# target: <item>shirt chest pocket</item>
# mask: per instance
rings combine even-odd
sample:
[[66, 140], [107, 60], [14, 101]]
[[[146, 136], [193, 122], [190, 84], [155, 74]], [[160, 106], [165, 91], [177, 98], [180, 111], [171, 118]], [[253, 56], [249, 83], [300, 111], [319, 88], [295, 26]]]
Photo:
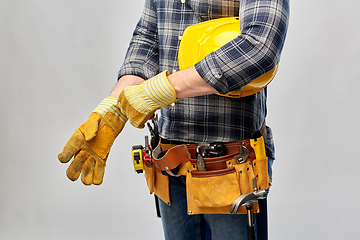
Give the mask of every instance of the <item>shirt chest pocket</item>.
[[185, 4], [186, 3], [192, 8], [196, 15], [197, 15], [204, 21], [217, 18], [238, 16], [239, 12], [239, 0], [185, 0]]

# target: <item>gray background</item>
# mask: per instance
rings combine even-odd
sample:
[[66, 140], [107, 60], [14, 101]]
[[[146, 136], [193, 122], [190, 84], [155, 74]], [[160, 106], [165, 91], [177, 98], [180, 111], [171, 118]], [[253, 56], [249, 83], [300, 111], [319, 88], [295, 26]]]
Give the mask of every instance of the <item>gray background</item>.
[[[128, 125], [115, 142], [108, 160], [104, 182], [101, 186], [85, 187], [80, 181], [72, 182], [65, 177], [66, 166], [57, 160], [57, 155], [76, 128], [85, 121], [91, 112], [113, 87], [133, 30], [142, 10], [143, 0], [122, 1], [68, 0], [0, 0], [0, 72], [1, 76], [0, 95], [1, 101], [0, 134], [0, 239], [163, 239], [161, 221], [156, 218], [152, 196], [147, 192], [144, 178], [133, 171], [130, 151], [132, 144], [143, 144], [143, 137], [148, 131], [135, 129]], [[274, 183], [269, 197], [270, 239], [358, 239], [359, 214], [358, 171], [360, 164], [358, 147], [360, 117], [358, 111], [360, 34], [356, 26], [359, 22], [358, 12], [360, 2], [356, 0], [303, 0], [291, 2], [291, 15], [290, 26], [278, 74], [269, 88], [269, 108], [268, 123], [274, 130], [277, 153], [277, 159], [274, 166]]]

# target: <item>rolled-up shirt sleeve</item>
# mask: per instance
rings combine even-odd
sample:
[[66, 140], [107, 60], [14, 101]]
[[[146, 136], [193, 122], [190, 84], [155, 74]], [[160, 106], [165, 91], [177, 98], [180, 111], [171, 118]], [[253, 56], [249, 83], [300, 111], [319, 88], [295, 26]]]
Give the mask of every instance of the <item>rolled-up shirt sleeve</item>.
[[260, 76], [274, 68], [279, 62], [281, 53], [285, 39], [289, 20], [289, 0], [241, 0], [239, 15], [241, 35], [208, 55], [202, 60], [195, 65], [196, 70], [205, 81], [216, 89], [219, 93], [224, 94], [229, 92], [238, 90]]
[[146, 0], [144, 9], [141, 17], [135, 29], [126, 54], [123, 65], [121, 67], [118, 73], [118, 79], [124, 75], [136, 75], [141, 77], [147, 79], [153, 76], [158, 72], [159, 64], [158, 34], [157, 33], [157, 17], [155, 1], [151, 0]]

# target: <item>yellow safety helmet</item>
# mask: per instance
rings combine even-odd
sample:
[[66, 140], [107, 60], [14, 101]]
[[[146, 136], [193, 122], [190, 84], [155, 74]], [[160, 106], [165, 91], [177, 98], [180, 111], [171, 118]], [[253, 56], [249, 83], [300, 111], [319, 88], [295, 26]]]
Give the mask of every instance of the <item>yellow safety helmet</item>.
[[[228, 18], [220, 18], [199, 23], [186, 28], [184, 32], [180, 43], [178, 55], [179, 69], [182, 70], [193, 66], [207, 55], [229, 42], [240, 35], [239, 17], [230, 17]], [[217, 94], [219, 95], [234, 98], [245, 97], [257, 93], [266, 87], [272, 80], [275, 76], [278, 68], [278, 64], [272, 70], [255, 79], [250, 83], [243, 87], [238, 91], [230, 92], [226, 94]]]

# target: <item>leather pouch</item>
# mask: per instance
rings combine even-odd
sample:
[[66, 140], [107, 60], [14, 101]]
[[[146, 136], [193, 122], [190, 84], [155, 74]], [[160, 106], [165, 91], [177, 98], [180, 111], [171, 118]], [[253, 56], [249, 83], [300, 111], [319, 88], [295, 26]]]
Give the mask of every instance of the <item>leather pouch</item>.
[[257, 186], [258, 190], [263, 190], [267, 189], [272, 185], [268, 174], [268, 159], [266, 158], [262, 158], [264, 159], [255, 159], [252, 164], [253, 165], [254, 173], [256, 177], [257, 182]]
[[[147, 183], [151, 194], [150, 186], [151, 188], [151, 182], [153, 183], [153, 190], [154, 194], [158, 197], [164, 202], [170, 206], [171, 205], [169, 187], [169, 180], [168, 176], [161, 174], [161, 169], [156, 164], [157, 160], [153, 157], [153, 161], [151, 164], [153, 165], [152, 170], [153, 171], [149, 179], [150, 181], [150, 185], [147, 178], [146, 177]], [[165, 151], [177, 145], [160, 145], [157, 147], [161, 153], [161, 151]], [[146, 174], [146, 169], [147, 167], [145, 165], [145, 172]], [[151, 181], [151, 176], [153, 176], [153, 180]], [[153, 152], [154, 153], [155, 149]]]
[[161, 174], [158, 170], [154, 169], [155, 175], [155, 180], [154, 187], [155, 187], [154, 191], [155, 195], [159, 197], [162, 201], [169, 205], [171, 205], [170, 199], [169, 186], [169, 180], [168, 176], [165, 176]]
[[[200, 172], [196, 170], [188, 171], [187, 176], [187, 191], [188, 213], [189, 215], [196, 214], [230, 214], [230, 209], [235, 200], [242, 194], [253, 191], [253, 178], [256, 177], [257, 183], [257, 188], [260, 190], [269, 188], [271, 185], [269, 178], [267, 166], [267, 158], [262, 159], [256, 159], [239, 164], [233, 159], [227, 163], [227, 168], [221, 170]], [[247, 214], [246, 209], [244, 205], [238, 209], [238, 214]], [[253, 212], [258, 214], [259, 210], [258, 203], [253, 204]]]
[[145, 177], [150, 194], [154, 193], [157, 196], [163, 201], [169, 205], [171, 205], [170, 201], [169, 188], [169, 181], [168, 176], [166, 176], [162, 175], [154, 164], [154, 162], [148, 163], [146, 162], [144, 163]]
[[242, 194], [254, 191], [253, 190], [253, 185], [252, 180], [255, 175], [253, 170], [252, 163], [249, 161], [246, 162], [241, 164], [234, 165], [237, 171], [239, 179], [240, 190], [241, 194]]
[[[235, 160], [234, 155], [226, 155], [222, 161], [224, 165], [220, 168], [209, 167], [207, 171], [197, 171], [195, 162], [193, 163], [191, 159], [181, 164], [179, 174], [186, 175], [186, 186], [187, 194], [188, 214], [230, 214], [230, 209], [235, 200], [242, 194], [253, 191], [253, 178], [256, 177], [257, 183], [257, 188], [261, 190], [269, 188], [271, 184], [268, 173], [267, 158], [261, 159], [255, 159], [251, 154], [245, 163], [240, 164]], [[145, 176], [150, 193], [154, 192], [161, 200], [170, 205], [169, 186], [169, 181], [168, 176], [161, 174], [160, 168], [154, 162], [158, 163], [158, 159], [149, 164], [145, 164]], [[208, 166], [213, 165], [212, 162], [218, 162], [216, 158], [204, 159]], [[174, 148], [174, 145], [168, 145], [162, 144], [162, 152]], [[246, 214], [247, 212], [244, 205], [238, 209], [238, 214]], [[253, 205], [253, 212], [259, 212], [258, 202]], [[178, 146], [181, 151], [187, 150], [182, 147]], [[184, 159], [188, 154], [182, 154]]]
[[149, 162], [144, 162], [145, 177], [150, 194], [152, 194], [154, 191], [155, 175], [153, 162], [147, 163]]
[[230, 206], [240, 195], [240, 191], [238, 178], [234, 167], [224, 169], [215, 171], [206, 171], [202, 172], [196, 171], [192, 171], [190, 174], [190, 182], [192, 189], [192, 195], [195, 204], [199, 207], [219, 207]]
[[[188, 171], [186, 181], [187, 193], [188, 213], [189, 215], [198, 214], [230, 214], [230, 209], [235, 200], [241, 195], [240, 177], [236, 167], [230, 167], [219, 171], [210, 171], [204, 172]], [[247, 214], [246, 208], [243, 206], [238, 209], [238, 214]], [[256, 202], [253, 206], [253, 212], [259, 212], [258, 204]]]

